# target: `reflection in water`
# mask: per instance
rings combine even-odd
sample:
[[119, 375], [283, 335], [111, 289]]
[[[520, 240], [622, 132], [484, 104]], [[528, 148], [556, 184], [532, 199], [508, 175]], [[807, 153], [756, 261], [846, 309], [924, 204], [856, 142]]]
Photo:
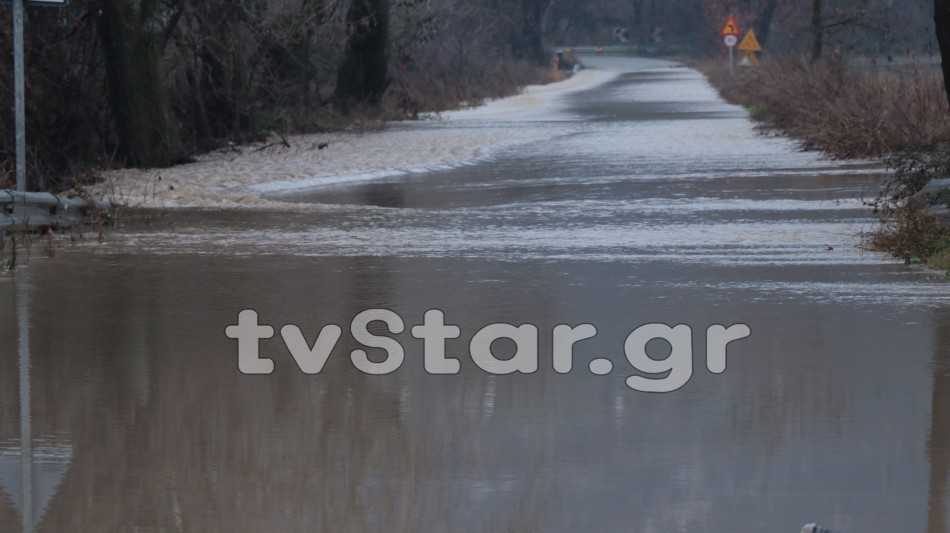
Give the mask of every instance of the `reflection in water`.
[[16, 279], [17, 289], [16, 293], [17, 307], [20, 406], [20, 432], [21, 482], [20, 504], [23, 532], [31, 531], [34, 525], [33, 516], [33, 498], [32, 439], [31, 416], [30, 362], [28, 281], [25, 273]]
[[[543, 451], [525, 463], [529, 475], [497, 472], [492, 464], [505, 458], [503, 453], [484, 454], [481, 443], [468, 443], [467, 426], [443, 426], [421, 423], [421, 419], [442, 419], [447, 413], [438, 401], [398, 374], [382, 379], [355, 372], [346, 356], [356, 343], [346, 338], [320, 377], [299, 374], [277, 339], [263, 348], [279, 361], [274, 376], [247, 377], [237, 374], [232, 343], [210, 324], [227, 325], [240, 303], [256, 302], [263, 317], [275, 324], [297, 322], [311, 339], [319, 324], [348, 318], [365, 309], [391, 305], [396, 290], [392, 276], [400, 267], [378, 258], [351, 258], [334, 263], [332, 268], [294, 269], [287, 282], [260, 279], [248, 284], [248, 297], [213, 303], [246, 279], [243, 268], [218, 268], [220, 286], [209, 286], [204, 276], [140, 264], [132, 271], [115, 262], [90, 275], [61, 279], [51, 271], [34, 290], [32, 315], [25, 312], [19, 292], [14, 325], [42, 326], [34, 317], [71, 318], [56, 335], [35, 335], [32, 418], [34, 434], [52, 434], [34, 446], [34, 485], [33, 522], [39, 531], [64, 531], [80, 524], [83, 531], [165, 530], [170, 531], [465, 531], [470, 523], [485, 531], [528, 531], [542, 529], [541, 519], [556, 494], [539, 469], [548, 456]], [[460, 405], [479, 413], [491, 399], [479, 375], [458, 384]], [[18, 476], [9, 508], [0, 500], [0, 524], [22, 512]], [[48, 495], [36, 485], [45, 482], [42, 463], [62, 465]], [[84, 291], [88, 299], [61, 299], [61, 290], [95, 286], [116, 292]], [[407, 402], [436, 402], [420, 410]], [[471, 500], [472, 491], [483, 493], [481, 505]], [[501, 492], [505, 502], [485, 504]], [[337, 273], [332, 284], [323, 283], [328, 273]]]
[[368, 184], [362, 188], [363, 194], [363, 199], [366, 205], [379, 207], [392, 208], [399, 208], [405, 205], [402, 184], [398, 183], [381, 182]]
[[[61, 262], [33, 265], [30, 299], [34, 435], [46, 435], [33, 455], [47, 442], [74, 442], [71, 464], [45, 510], [33, 503], [39, 531], [84, 530], [259, 531], [561, 531], [597, 530], [717, 531], [739, 522], [738, 531], [784, 531], [812, 520], [850, 532], [876, 521], [893, 526], [925, 498], [926, 460], [903, 462], [903, 455], [885, 435], [907, 435], [906, 450], [925, 448], [926, 398], [913, 399], [925, 373], [885, 376], [893, 354], [908, 343], [883, 335], [893, 327], [880, 313], [751, 301], [748, 293], [706, 294], [701, 308], [690, 312], [683, 302], [695, 301], [696, 289], [616, 285], [626, 266], [586, 266], [584, 277], [541, 264], [515, 265], [473, 261], [416, 261], [370, 257], [324, 259], [171, 257], [114, 257], [86, 256], [90, 268], [62, 277]], [[530, 376], [488, 376], [475, 369], [463, 350], [475, 329], [494, 321], [535, 322], [543, 332], [560, 323], [593, 322], [604, 339], [581, 347], [576, 367], [582, 371], [593, 356], [615, 357], [626, 333], [647, 320], [683, 321], [699, 329], [710, 314], [729, 322], [741, 317], [774, 317], [781, 308], [783, 321], [753, 320], [753, 337], [735, 352], [724, 375], [710, 377], [698, 359], [693, 381], [674, 395], [648, 395], [629, 392], [621, 375], [600, 378], [581, 371], [562, 377], [549, 368], [550, 339], [541, 338], [541, 372]], [[276, 360], [272, 376], [242, 376], [237, 372], [235, 345], [222, 331], [247, 306], [257, 309], [264, 324], [298, 324], [310, 342], [325, 323], [347, 326], [354, 314], [370, 308], [395, 308], [411, 328], [433, 306], [464, 331], [446, 350], [463, 361], [459, 376], [429, 376], [422, 372], [420, 344], [402, 334], [407, 360], [401, 370], [383, 377], [361, 375], [348, 361], [355, 342], [346, 333], [320, 376], [301, 375], [278, 337], [262, 342], [262, 353]], [[11, 284], [0, 285], [0, 338], [15, 338], [20, 315], [6, 304]], [[18, 430], [9, 426], [9, 377], [18, 369], [2, 360], [2, 442], [11, 442]], [[0, 522], [20, 523], [18, 506], [0, 497]], [[835, 511], [829, 510], [827, 493], [813, 491], [817, 479], [832, 480]], [[894, 466], [885, 485], [874, 469]], [[49, 335], [37, 315], [59, 324]], [[881, 515], [868, 515], [868, 501], [880, 503]], [[62, 299], [67, 289], [85, 297]]]
[[937, 314], [933, 364], [933, 384], [930, 433], [928, 443], [928, 448], [930, 463], [930, 475], [928, 533], [943, 533], [950, 530], [947, 513], [948, 480], [950, 480], [950, 312], [944, 311]]
[[0, 444], [0, 490], [8, 495], [15, 511], [19, 513], [21, 530], [25, 533], [32, 532], [41, 521], [71, 463], [73, 452], [72, 445], [57, 439], [46, 438], [34, 439], [32, 424], [32, 397], [30, 356], [29, 273], [21, 271], [15, 277], [15, 300], [16, 310], [18, 369], [19, 438], [16, 446]]

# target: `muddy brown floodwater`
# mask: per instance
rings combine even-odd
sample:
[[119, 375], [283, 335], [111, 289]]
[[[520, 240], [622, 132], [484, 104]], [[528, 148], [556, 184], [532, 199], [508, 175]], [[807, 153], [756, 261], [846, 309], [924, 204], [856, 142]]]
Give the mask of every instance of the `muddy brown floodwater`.
[[[530, 128], [546, 134], [499, 145], [475, 159], [427, 172], [393, 172], [289, 191], [267, 190], [268, 200], [294, 203], [288, 209], [141, 211], [100, 244], [67, 245], [51, 260], [36, 251], [27, 266], [0, 275], [0, 531], [36, 531], [797, 532], [806, 522], [845, 532], [946, 532], [950, 459], [950, 284], [934, 275], [859, 249], [857, 233], [872, 226], [860, 199], [873, 197], [881, 177], [875, 164], [825, 161], [781, 138], [757, 135], [743, 110], [723, 103], [698, 73], [669, 62], [601, 57], [588, 62], [616, 74], [603, 84], [558, 96], [551, 106], [500, 114], [468, 112], [439, 121], [392, 126], [394, 131]], [[626, 335], [648, 323], [685, 324], [692, 329], [692, 378], [674, 393], [640, 393], [624, 383], [635, 371], [623, 353]], [[468, 343], [481, 328], [492, 323], [534, 324], [540, 332], [537, 373], [493, 376], [475, 365]], [[390, 309], [406, 322], [396, 339], [406, 352], [399, 370], [384, 376], [363, 374], [350, 362], [352, 318], [368, 309]], [[276, 333], [259, 345], [276, 367], [271, 375], [242, 375], [238, 369], [238, 342], [224, 334], [243, 309], [253, 309]], [[423, 365], [423, 342], [410, 333], [429, 309], [439, 309], [461, 335], [446, 341], [446, 353], [460, 360], [458, 375], [429, 375]], [[310, 344], [328, 323], [341, 326], [342, 336], [319, 375], [303, 374], [281, 339], [281, 325], [297, 324]], [[705, 331], [712, 324], [748, 324], [752, 335], [729, 345], [724, 373], [707, 371]], [[552, 331], [558, 324], [596, 326], [597, 336], [575, 344], [572, 372], [554, 372]], [[654, 360], [674, 355], [663, 341], [651, 341], [646, 350]], [[589, 369], [592, 359], [610, 359], [612, 371], [600, 377]], [[512, 340], [491, 344], [500, 359], [515, 353]], [[380, 362], [386, 352], [370, 347], [369, 359]]]

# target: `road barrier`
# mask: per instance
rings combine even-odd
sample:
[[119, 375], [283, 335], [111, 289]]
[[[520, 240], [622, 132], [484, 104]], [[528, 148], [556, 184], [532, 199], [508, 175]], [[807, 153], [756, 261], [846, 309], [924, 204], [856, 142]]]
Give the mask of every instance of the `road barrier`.
[[918, 209], [924, 210], [928, 213], [937, 217], [938, 222], [945, 227], [950, 227], [950, 178], [944, 178], [940, 179], [933, 179], [920, 189], [920, 191], [908, 199], [907, 204]]
[[660, 56], [677, 54], [683, 51], [682, 46], [659, 44], [654, 44], [650, 45], [618, 45], [596, 46], [586, 46], [564, 47], [560, 49], [567, 53], [580, 54], [636, 54]]
[[11, 190], [0, 189], [0, 233], [7, 231], [36, 231], [48, 228], [55, 229], [66, 229], [81, 223], [86, 215], [91, 211], [108, 209], [109, 203], [75, 198], [61, 198], [48, 193], [24, 193]]
[[940, 179], [934, 179], [930, 181], [921, 188], [919, 192], [912, 196], [909, 202], [919, 208], [926, 209], [934, 206], [938, 206], [945, 209], [950, 205], [950, 178], [944, 178]]

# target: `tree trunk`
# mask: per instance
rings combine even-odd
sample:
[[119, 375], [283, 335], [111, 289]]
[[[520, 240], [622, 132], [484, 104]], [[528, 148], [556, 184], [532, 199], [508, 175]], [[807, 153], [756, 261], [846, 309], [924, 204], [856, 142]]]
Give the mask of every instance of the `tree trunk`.
[[813, 0], [811, 27], [812, 39], [812, 44], [811, 61], [816, 62], [821, 58], [823, 43], [823, 29], [822, 4], [822, 0]]
[[950, 0], [934, 0], [934, 17], [936, 34], [942, 61], [942, 68], [945, 90], [947, 92], [948, 104], [950, 104]]
[[644, 14], [644, 0], [629, 0], [633, 11], [634, 24], [633, 22], [633, 30], [635, 34], [635, 44], [643, 44], [645, 31]]
[[388, 69], [389, 11], [389, 0], [352, 0], [346, 15], [347, 37], [343, 62], [339, 68], [334, 97], [345, 111], [358, 104], [378, 105], [390, 82]]
[[523, 26], [522, 30], [523, 42], [524, 58], [541, 65], [547, 64], [543, 42], [543, 21], [545, 12], [548, 4], [548, 0], [526, 0], [525, 10], [523, 14]]
[[496, 0], [491, 5], [503, 18], [511, 21], [507, 28], [507, 38], [509, 45], [512, 59], [531, 62], [540, 65], [548, 65], [548, 58], [544, 50], [544, 21], [547, 16], [548, 8], [552, 5], [552, 0], [519, 0], [515, 2]]
[[768, 0], [759, 17], [756, 22], [756, 35], [760, 44], [764, 48], [766, 45], [770, 35], [770, 31], [777, 5], [777, 0]]
[[163, 48], [167, 29], [161, 23], [160, 3], [151, 0], [103, 0], [99, 24], [99, 34], [103, 45], [109, 100], [119, 140], [119, 151], [130, 164], [140, 167], [166, 167], [183, 159], [183, 150], [177, 126], [165, 89], [163, 78]]

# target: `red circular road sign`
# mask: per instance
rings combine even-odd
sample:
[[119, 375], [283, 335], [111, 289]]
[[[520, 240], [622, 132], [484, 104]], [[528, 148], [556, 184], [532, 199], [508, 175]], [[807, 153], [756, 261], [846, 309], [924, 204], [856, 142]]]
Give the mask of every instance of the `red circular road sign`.
[[733, 17], [729, 16], [728, 20], [722, 29], [720, 33], [722, 36], [731, 35], [736, 35], [738, 36], [741, 32], [738, 25]]
[[738, 37], [735, 35], [728, 35], [724, 36], [724, 42], [727, 47], [735, 47], [738, 43]]

